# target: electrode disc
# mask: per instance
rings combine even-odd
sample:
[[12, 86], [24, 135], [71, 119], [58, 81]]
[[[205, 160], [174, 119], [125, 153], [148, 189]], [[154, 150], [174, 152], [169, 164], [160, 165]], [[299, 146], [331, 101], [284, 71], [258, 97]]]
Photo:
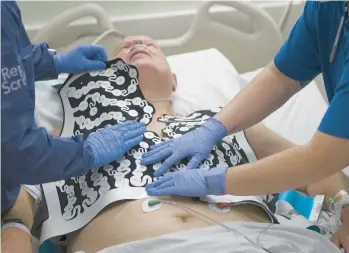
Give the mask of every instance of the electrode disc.
[[159, 209], [160, 209], [160, 208], [162, 205], [162, 203], [160, 203], [150, 207], [148, 203], [148, 202], [152, 200], [153, 199], [146, 199], [142, 204], [142, 211], [146, 213], [153, 212]]

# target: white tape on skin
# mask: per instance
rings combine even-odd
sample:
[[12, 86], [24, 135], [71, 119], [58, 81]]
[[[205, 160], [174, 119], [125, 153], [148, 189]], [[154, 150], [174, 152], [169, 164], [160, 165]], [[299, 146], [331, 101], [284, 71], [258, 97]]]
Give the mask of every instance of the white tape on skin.
[[24, 225], [20, 223], [13, 222], [9, 222], [9, 223], [4, 224], [1, 229], [2, 230], [6, 229], [7, 228], [16, 228], [20, 229], [25, 232], [29, 235], [31, 236], [31, 234], [28, 228]]

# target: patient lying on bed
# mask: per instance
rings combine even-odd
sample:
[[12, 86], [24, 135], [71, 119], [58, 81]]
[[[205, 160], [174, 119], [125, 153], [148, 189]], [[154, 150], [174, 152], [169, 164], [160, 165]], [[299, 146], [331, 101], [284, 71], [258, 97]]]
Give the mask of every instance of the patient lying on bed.
[[[217, 221], [230, 221], [268, 223], [275, 222], [266, 211], [256, 205], [251, 204], [237, 205], [232, 206], [230, 211], [225, 213], [214, 211], [208, 208], [208, 204], [201, 201], [183, 197], [168, 197], [163, 199], [171, 200], [196, 211], [184, 210], [175, 206], [164, 204], [157, 212], [144, 213], [141, 208], [143, 200], [117, 201], [107, 206], [84, 227], [67, 235], [65, 244], [68, 252], [84, 251], [88, 253], [93, 253], [108, 247], [149, 238], [153, 238], [172, 233], [204, 228], [215, 225], [216, 223], [197, 214], [199, 212]], [[187, 122], [196, 119], [200, 121], [206, 119], [211, 115], [212, 111], [202, 111], [187, 117], [181, 117], [175, 113], [171, 105], [172, 93], [176, 91], [177, 83], [176, 76], [171, 71], [165, 56], [152, 39], [142, 36], [126, 38], [118, 49], [116, 56], [137, 67], [139, 74], [139, 86], [145, 98], [154, 107], [155, 112], [152, 116], [152, 120], [147, 127], [147, 131], [156, 133], [161, 138], [171, 138], [178, 134], [171, 123]], [[255, 158], [259, 159], [292, 147], [294, 145], [260, 124], [230, 138], [231, 143], [227, 142], [230, 146], [230, 162], [226, 156], [212, 157], [211, 161], [216, 158], [221, 163], [231, 165], [238, 165], [251, 161]], [[348, 186], [348, 182], [339, 174], [326, 180], [307, 187], [307, 192], [312, 195], [321, 194], [335, 195], [341, 189]], [[316, 252], [316, 248], [329, 250], [323, 252], [334, 252], [331, 244], [320, 241], [315, 233], [305, 230], [303, 237], [310, 240], [302, 242], [313, 244], [308, 252]], [[255, 231], [263, 230], [263, 225], [254, 224], [249, 227], [234, 225], [239, 229], [246, 232], [251, 229]], [[24, 201], [32, 205], [31, 197], [23, 191], [17, 203]], [[209, 163], [202, 163], [201, 169], [208, 169]], [[135, 245], [135, 251], [127, 251], [128, 247], [122, 248], [126, 252], [140, 252]], [[232, 232], [231, 239], [240, 237]], [[25, 218], [31, 223], [33, 218], [29, 216]], [[121, 246], [112, 252], [121, 252]], [[279, 239], [284, 235], [275, 232]], [[61, 133], [61, 129], [56, 129], [55, 134]], [[239, 241], [239, 245], [248, 243], [242, 239], [243, 242]], [[214, 234], [224, 232], [218, 231], [210, 231]], [[290, 231], [296, 235], [299, 231]], [[217, 149], [214, 155], [219, 156]], [[248, 252], [264, 252], [252, 250]], [[141, 252], [148, 252], [145, 248]], [[178, 248], [172, 252], [178, 252]], [[299, 245], [301, 249], [305, 246]], [[256, 236], [251, 234], [252, 238]]]

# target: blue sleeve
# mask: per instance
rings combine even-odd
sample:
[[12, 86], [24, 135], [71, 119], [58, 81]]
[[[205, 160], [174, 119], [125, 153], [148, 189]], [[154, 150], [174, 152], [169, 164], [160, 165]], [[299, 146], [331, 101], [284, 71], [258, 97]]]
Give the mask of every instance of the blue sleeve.
[[274, 59], [274, 63], [281, 72], [290, 78], [298, 81], [302, 83], [307, 83], [315, 78], [321, 71], [320, 58], [319, 58], [317, 42], [316, 21], [315, 15], [317, 2], [313, 1], [307, 1], [304, 10], [302, 14], [293, 28], [287, 41], [283, 45]]
[[349, 62], [348, 60], [343, 69], [342, 74], [343, 72], [340, 82], [338, 86], [335, 90], [334, 96], [330, 103], [329, 107], [324, 116], [320, 124], [319, 129], [320, 131], [340, 138], [349, 139]]
[[47, 43], [43, 43], [36, 45], [32, 45], [33, 57], [34, 71], [35, 81], [52, 79], [57, 79], [58, 76], [55, 64], [53, 55], [49, 53]]
[[[85, 174], [91, 167], [93, 154], [84, 148], [82, 137], [64, 138], [50, 136], [44, 128], [38, 128], [34, 121], [34, 114], [35, 100], [30, 89], [28, 84], [16, 90], [2, 89], [1, 114], [2, 118], [1, 123], [1, 146], [2, 168], [2, 177], [5, 181], [10, 182], [15, 185], [24, 184], [36, 184], [50, 182], [64, 179]], [[11, 53], [1, 54], [2, 69], [22, 66]], [[17, 76], [6, 80], [7, 83], [23, 83], [27, 80]]]
[[62, 138], [50, 136], [44, 128], [38, 128], [34, 121], [35, 95], [34, 81], [31, 73], [32, 69], [31, 61], [27, 58], [22, 58], [18, 51], [18, 37], [16, 37], [16, 32], [18, 28], [18, 19], [10, 12], [13, 8], [5, 9], [10, 2], [1, 2], [1, 116], [1, 161], [2, 169], [1, 173], [2, 181], [8, 185], [17, 186], [21, 184], [36, 184], [50, 182], [84, 174], [91, 168], [93, 154], [88, 150], [83, 147], [83, 141], [82, 137], [67, 138]]

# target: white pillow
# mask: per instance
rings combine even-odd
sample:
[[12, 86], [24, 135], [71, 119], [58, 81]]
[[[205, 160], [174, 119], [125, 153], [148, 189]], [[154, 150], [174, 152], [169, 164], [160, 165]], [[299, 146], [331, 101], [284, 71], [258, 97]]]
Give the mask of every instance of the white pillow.
[[[279, 109], [263, 121], [266, 126], [272, 129], [287, 139], [297, 144], [304, 144], [308, 142], [316, 131], [323, 116], [328, 106], [320, 92], [314, 81], [301, 91], [295, 95]], [[241, 77], [249, 81], [262, 71], [262, 68], [255, 71], [242, 74]]]
[[172, 70], [177, 76], [178, 88], [174, 95], [173, 103], [174, 109], [178, 114], [186, 115], [194, 111], [205, 109], [210, 109], [225, 105], [227, 103], [240, 91], [239, 80], [240, 82], [240, 76], [234, 67], [225, 56], [216, 49], [210, 49], [187, 53], [168, 57], [169, 64]]
[[52, 132], [53, 130], [60, 129], [63, 124], [63, 109], [59, 95], [57, 90], [51, 87], [52, 86], [48, 86], [44, 89], [36, 87], [35, 90], [35, 98], [36, 102], [35, 107], [35, 112], [34, 112], [36, 124], [40, 127], [45, 127], [48, 132]]

